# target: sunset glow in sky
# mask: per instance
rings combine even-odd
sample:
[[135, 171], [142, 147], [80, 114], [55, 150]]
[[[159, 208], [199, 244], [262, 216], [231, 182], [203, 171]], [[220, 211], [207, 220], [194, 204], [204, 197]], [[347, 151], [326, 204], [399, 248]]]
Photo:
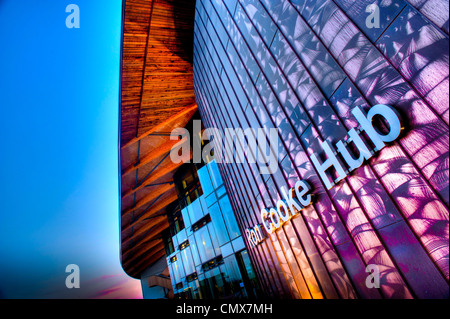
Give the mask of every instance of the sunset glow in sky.
[[[0, 37], [1, 41], [0, 60], [0, 132], [3, 144], [0, 160], [0, 197], [2, 203], [0, 229], [0, 298], [142, 298], [140, 282], [127, 276], [120, 265], [118, 162], [118, 139], [121, 21], [122, 1], [118, 0], [0, 0]], [[68, 264], [77, 264], [80, 269], [81, 289], [68, 289], [65, 285], [67, 274], [65, 270]], [[80, 7], [80, 29], [66, 28], [66, 7], [73, 2]]]

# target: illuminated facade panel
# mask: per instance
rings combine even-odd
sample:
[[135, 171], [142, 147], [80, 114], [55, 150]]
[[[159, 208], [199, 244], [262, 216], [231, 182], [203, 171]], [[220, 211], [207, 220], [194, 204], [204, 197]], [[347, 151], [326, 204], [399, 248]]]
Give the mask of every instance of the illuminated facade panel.
[[[218, 128], [222, 133], [228, 128], [263, 128], [267, 133], [274, 128], [279, 136], [276, 148], [277, 170], [272, 174], [261, 174], [261, 163], [248, 161], [255, 154], [247, 153], [245, 163], [218, 163], [219, 167], [241, 230], [254, 230], [246, 239], [246, 244], [264, 295], [278, 298], [448, 298], [449, 216], [449, 86], [448, 11], [435, 11], [417, 1], [376, 2], [377, 6], [368, 8], [374, 1], [323, 0], [305, 1], [248, 0], [244, 1], [197, 0], [194, 36], [194, 84], [197, 103], [205, 128]], [[270, 211], [286, 198], [287, 191], [296, 188], [297, 181], [306, 181], [311, 187], [312, 203], [284, 221], [283, 209]], [[395, 130], [394, 122], [378, 121], [380, 105], [386, 110], [394, 110], [401, 122], [401, 130], [393, 140], [386, 134]], [[320, 165], [333, 156], [333, 147], [337, 160], [326, 173], [330, 179], [329, 184], [321, 173]], [[354, 160], [354, 168], [343, 156], [345, 149], [356, 159], [358, 154], [366, 154], [361, 163]], [[281, 226], [259, 238], [258, 225], [276, 225]], [[365, 115], [370, 117], [369, 124], [382, 130], [374, 133], [361, 122]], [[378, 147], [374, 139], [375, 133], [389, 141]], [[343, 164], [342, 174], [337, 169], [338, 161]], [[378, 274], [379, 282], [369, 281]]]

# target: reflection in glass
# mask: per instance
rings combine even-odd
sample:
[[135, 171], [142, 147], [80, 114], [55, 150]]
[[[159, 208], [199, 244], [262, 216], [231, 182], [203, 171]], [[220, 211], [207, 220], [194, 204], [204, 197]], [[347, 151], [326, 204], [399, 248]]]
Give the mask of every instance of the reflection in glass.
[[229, 199], [228, 196], [226, 196], [219, 200], [220, 208], [221, 208], [223, 217], [228, 230], [229, 235], [231, 240], [236, 238], [240, 236], [240, 232], [234, 213]]
[[181, 262], [180, 254], [177, 254], [176, 257], [176, 262], [175, 260], [172, 264], [173, 273], [175, 277], [175, 282], [177, 283], [181, 282], [183, 277], [185, 277], [185, 273], [183, 267], [182, 260]]
[[187, 247], [181, 251], [181, 255], [183, 262], [185, 273], [186, 274], [188, 275], [194, 273], [195, 271], [194, 261], [193, 260], [191, 251], [191, 247]]
[[203, 263], [215, 257], [215, 253], [207, 227], [202, 227], [194, 234], [196, 241], [198, 250], [201, 260]]
[[219, 198], [226, 194], [226, 191], [225, 186], [220, 187], [216, 192], [218, 197]]
[[187, 208], [185, 208], [181, 210], [182, 216], [184, 223], [184, 224], [186, 228], [190, 227], [191, 224], [190, 219]]
[[207, 283], [213, 299], [218, 299], [222, 298], [226, 295], [225, 292], [225, 282], [222, 274], [219, 267], [217, 267], [205, 273], [206, 279], [207, 279]]
[[216, 189], [222, 185], [223, 183], [222, 177], [221, 177], [219, 169], [217, 164], [215, 160], [208, 165], [208, 166], [210, 173], [211, 179], [213, 183], [214, 188]]
[[194, 237], [194, 235], [190, 235], [188, 239], [190, 243], [191, 252], [193, 257], [193, 259], [195, 266], [197, 266], [201, 264], [201, 261], [199, 257], [199, 254], [196, 241]]
[[202, 207], [200, 203], [200, 199], [199, 199], [195, 201], [190, 205], [188, 207], [188, 211], [191, 223], [193, 224], [203, 217], [203, 212]]
[[220, 209], [218, 203], [217, 203], [212, 206], [211, 206], [209, 210], [214, 227], [216, 229], [217, 233], [217, 237], [219, 245], [220, 246], [224, 245], [226, 243], [230, 240]]
[[240, 267], [249, 297], [256, 297], [260, 288], [259, 283], [254, 270], [247, 250], [243, 250], [236, 255], [238, 263]]
[[207, 196], [213, 192], [214, 190], [214, 188], [209, 175], [208, 171], [207, 166], [204, 166], [204, 167], [198, 170], [198, 176], [200, 180], [201, 186], [203, 190], [204, 195]]
[[207, 196], [205, 201], [208, 208], [209, 207], [213, 204], [213, 203], [217, 201], [217, 197], [216, 197], [215, 193], [211, 193], [208, 197]]
[[172, 285], [173, 286], [177, 285], [176, 284], [174, 273], [173, 269], [172, 264], [169, 260], [168, 258], [167, 260], [168, 266], [170, 274], [171, 274], [170, 277]]
[[225, 274], [225, 278], [229, 287], [231, 291], [230, 292], [233, 296], [233, 298], [246, 298], [247, 296], [246, 290], [245, 290], [242, 278], [237, 261], [235, 255], [232, 255], [224, 259], [224, 264], [226, 269]]
[[218, 235], [212, 223], [209, 223], [207, 226], [209, 231], [215, 253], [216, 256], [221, 254], [221, 251], [219, 245], [218, 239]]
[[190, 299], [201, 299], [202, 297], [202, 293], [200, 289], [200, 284], [198, 280], [196, 280], [189, 283]]

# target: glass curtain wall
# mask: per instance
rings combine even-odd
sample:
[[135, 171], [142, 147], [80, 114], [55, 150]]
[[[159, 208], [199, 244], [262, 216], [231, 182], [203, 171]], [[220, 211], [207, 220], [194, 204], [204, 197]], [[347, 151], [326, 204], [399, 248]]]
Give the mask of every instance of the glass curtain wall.
[[228, 196], [225, 189], [217, 164], [213, 161], [199, 169], [187, 170], [174, 176], [184, 179], [174, 182], [182, 187], [179, 193], [187, 196], [180, 196], [180, 211], [174, 210], [173, 216], [169, 217], [171, 232], [166, 234], [165, 240], [166, 244], [167, 260], [176, 297], [182, 299], [195, 299], [252, 298], [257, 297], [259, 286], [252, 266]]

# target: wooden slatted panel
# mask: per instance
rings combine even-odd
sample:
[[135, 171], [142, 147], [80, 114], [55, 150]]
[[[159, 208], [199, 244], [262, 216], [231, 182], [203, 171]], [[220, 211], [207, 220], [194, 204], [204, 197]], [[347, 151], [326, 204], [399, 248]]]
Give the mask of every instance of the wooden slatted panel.
[[151, 128], [163, 122], [189, 105], [195, 102], [192, 73], [192, 42], [185, 42], [186, 38], [192, 37], [195, 1], [167, 1], [159, 0], [153, 1], [134, 0], [125, 2], [125, 20], [123, 45], [122, 90], [122, 101], [121, 116], [122, 122], [121, 141], [122, 145]]
[[152, 1], [146, 0], [128, 0], [125, 4], [122, 51], [122, 85], [121, 108], [121, 143], [134, 137], [137, 133], [138, 118], [140, 103], [140, 99], [145, 58], [145, 52], [149, 28], [150, 16]]
[[[124, 19], [122, 53], [121, 112], [121, 193], [130, 195], [121, 199], [122, 265], [128, 274], [137, 278], [143, 270], [164, 255], [164, 248], [160, 239], [161, 233], [169, 226], [165, 216], [152, 218], [165, 212], [165, 207], [177, 199], [175, 188], [169, 189], [166, 183], [158, 187], [140, 187], [133, 192], [133, 188], [149, 174], [148, 181], [156, 184], [170, 182], [177, 166], [171, 163], [170, 158], [160, 163], [165, 155], [163, 151], [170, 142], [168, 136], [155, 136], [155, 134], [171, 132], [175, 127], [184, 127], [196, 110], [195, 103], [193, 80], [192, 55], [195, 1], [179, 0], [126, 0], [124, 6]], [[172, 120], [178, 113], [184, 115], [178, 119]]]

